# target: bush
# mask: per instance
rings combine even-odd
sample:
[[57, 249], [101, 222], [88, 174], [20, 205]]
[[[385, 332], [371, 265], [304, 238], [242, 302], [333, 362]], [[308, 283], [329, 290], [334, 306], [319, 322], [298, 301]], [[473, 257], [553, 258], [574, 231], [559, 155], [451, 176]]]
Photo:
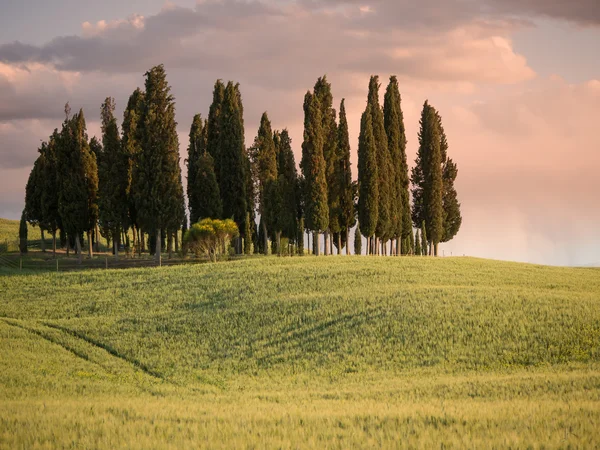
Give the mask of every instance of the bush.
[[193, 252], [197, 256], [204, 254], [208, 256], [209, 260], [216, 261], [218, 255], [226, 253], [227, 246], [232, 239], [239, 236], [239, 230], [234, 221], [230, 219], [222, 220], [206, 218], [195, 224], [185, 233], [184, 242], [188, 249]]

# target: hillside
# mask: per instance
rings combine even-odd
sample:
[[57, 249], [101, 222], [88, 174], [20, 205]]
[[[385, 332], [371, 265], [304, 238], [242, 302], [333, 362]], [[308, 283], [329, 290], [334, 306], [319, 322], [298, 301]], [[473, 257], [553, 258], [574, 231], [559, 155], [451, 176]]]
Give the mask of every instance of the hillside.
[[[4, 243], [8, 240], [11, 244], [18, 242], [19, 236], [19, 220], [14, 220], [0, 218], [0, 243]], [[39, 227], [34, 227], [28, 224], [28, 239], [38, 241], [41, 239], [41, 233]]]
[[[7, 406], [0, 414], [0, 445], [65, 445], [66, 441], [108, 448], [116, 442], [130, 442], [135, 448], [153, 442], [160, 446], [220, 443], [216, 446], [391, 446], [400, 435], [406, 444], [463, 446], [494, 442], [500, 446], [555, 445], [560, 438], [577, 447], [600, 443], [600, 270], [557, 268], [465, 258], [305, 258], [260, 258], [228, 263], [150, 269], [21, 275], [0, 271], [0, 371], [1, 399]], [[78, 425], [70, 427], [61, 413], [40, 411], [41, 405], [60, 404]], [[26, 426], [39, 431], [35, 435], [24, 431]], [[51, 432], [60, 425], [62, 435]]]

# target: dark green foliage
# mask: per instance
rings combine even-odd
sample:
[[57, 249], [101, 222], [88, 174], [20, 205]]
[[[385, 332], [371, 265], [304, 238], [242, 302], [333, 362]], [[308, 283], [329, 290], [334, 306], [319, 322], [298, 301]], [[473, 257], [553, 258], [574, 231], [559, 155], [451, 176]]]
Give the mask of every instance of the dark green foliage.
[[359, 226], [358, 225], [355, 229], [354, 244], [354, 254], [357, 255], [361, 255], [362, 253], [362, 239], [361, 234], [359, 230]]
[[412, 217], [415, 224], [425, 221], [429, 240], [436, 249], [443, 236], [443, 223], [444, 217], [443, 200], [442, 161], [439, 122], [438, 115], [434, 108], [425, 101], [420, 122], [419, 141], [419, 147], [416, 162], [412, 172], [413, 192], [413, 212]]
[[225, 98], [225, 86], [221, 80], [216, 80], [213, 93], [213, 101], [209, 109], [208, 120], [206, 126], [208, 126], [206, 147], [216, 163], [215, 170], [218, 180], [220, 175], [220, 150], [221, 142], [220, 137], [221, 125], [221, 115], [223, 107], [223, 103]]
[[55, 234], [57, 229], [61, 228], [61, 220], [59, 212], [58, 193], [58, 187], [57, 146], [60, 138], [57, 130], [54, 131], [47, 145], [42, 145], [43, 165], [42, 163], [43, 181], [43, 186], [41, 198], [41, 203], [42, 221], [40, 224], [41, 228], [50, 231], [53, 235], [53, 250], [55, 249], [56, 243], [56, 238]]
[[129, 186], [129, 157], [121, 143], [116, 119], [114, 115], [115, 104], [114, 99], [109, 97], [101, 106], [102, 132], [102, 146], [90, 143], [90, 147], [98, 149], [93, 150], [97, 157], [98, 165], [99, 188], [98, 192], [99, 202], [99, 218], [101, 226], [110, 229], [116, 237], [121, 231], [127, 229], [129, 208], [127, 193]]
[[45, 157], [45, 149], [46, 145], [44, 142], [39, 150], [40, 154], [34, 163], [27, 182], [25, 190], [25, 207], [23, 212], [28, 222], [35, 226], [43, 222], [42, 199], [45, 175], [44, 173]]
[[195, 185], [193, 189], [194, 194], [198, 201], [194, 208], [194, 212], [193, 223], [196, 223], [202, 219], [207, 218], [217, 218], [222, 216], [222, 207], [219, 187], [214, 170], [214, 162], [212, 156], [207, 152], [205, 152], [199, 156], [195, 164], [197, 168], [197, 172], [194, 178]]
[[428, 254], [428, 241], [425, 221], [423, 221], [421, 227], [421, 247], [422, 255], [427, 256]]
[[379, 202], [377, 153], [377, 149], [373, 133], [371, 105], [367, 104], [366, 110], [364, 112], [361, 119], [361, 126], [359, 138], [358, 159], [358, 176], [359, 188], [358, 211], [358, 219], [362, 235], [368, 238], [374, 236], [378, 220], [378, 208]]
[[[244, 138], [243, 113], [238, 86], [229, 81], [225, 90], [222, 108], [220, 113], [219, 146], [218, 154], [220, 159], [220, 164], [216, 165], [220, 171], [218, 178], [222, 201], [223, 211], [223, 217], [233, 219], [239, 228], [243, 228], [247, 210], [246, 183], [245, 171], [246, 161]], [[211, 124], [209, 117], [209, 146], [210, 148]]]
[[23, 210], [19, 226], [19, 249], [21, 254], [27, 253], [28, 228], [27, 227], [26, 211]]
[[403, 114], [401, 107], [401, 98], [396, 77], [392, 76], [386, 91], [384, 103], [384, 120], [388, 143], [391, 165], [392, 179], [391, 199], [392, 233], [394, 238], [407, 237], [409, 232], [412, 236], [412, 224], [410, 211], [408, 167], [406, 153], [406, 144], [407, 142]]
[[140, 121], [143, 110], [145, 95], [138, 87], [128, 99], [128, 103], [124, 112], [124, 116], [122, 128], [122, 138], [121, 143], [123, 151], [127, 156], [128, 160], [128, 179], [127, 194], [129, 210], [129, 225], [138, 227], [137, 213], [135, 205], [135, 193], [132, 187], [133, 179], [139, 153], [141, 149], [141, 137], [142, 127]]
[[444, 220], [444, 228], [441, 242], [448, 242], [457, 234], [461, 226], [462, 220], [460, 209], [460, 203], [458, 202], [457, 193], [454, 185], [458, 172], [456, 164], [449, 157], [443, 165], [443, 198]]
[[[206, 122], [202, 118], [200, 114], [194, 116], [189, 135], [188, 157], [186, 161], [188, 166], [187, 185], [187, 193], [190, 213], [191, 223], [197, 223], [200, 219], [199, 211], [200, 211], [203, 198], [196, 189], [198, 185], [196, 178], [199, 166], [199, 159], [207, 150], [207, 136], [208, 128]], [[203, 216], [206, 217], [221, 217], [219, 212], [219, 216]], [[212, 171], [214, 176], [214, 159]]]
[[340, 215], [340, 183], [338, 163], [339, 158], [338, 141], [338, 131], [336, 121], [336, 111], [332, 108], [333, 98], [331, 90], [331, 84], [327, 81], [327, 77], [323, 76], [318, 79], [314, 87], [314, 95], [319, 101], [322, 124], [321, 130], [323, 138], [323, 155], [325, 162], [325, 175], [327, 184], [329, 216], [329, 229], [332, 233], [336, 233], [341, 230]]
[[[274, 238], [276, 233], [280, 231], [279, 215], [282, 201], [278, 186], [277, 154], [273, 137], [273, 133], [270, 121], [266, 112], [262, 114], [260, 125], [254, 146], [257, 152], [258, 175], [259, 185], [259, 209], [263, 225], [267, 229], [263, 231], [265, 240], [269, 236]], [[263, 247], [267, 248], [266, 240]]]
[[377, 158], [378, 211], [377, 220], [377, 224], [375, 232], [376, 236], [385, 241], [392, 236], [392, 223], [391, 204], [394, 197], [392, 186], [394, 179], [391, 165], [383, 113], [379, 101], [379, 90], [380, 86], [378, 76], [372, 76], [369, 85], [368, 104], [371, 106], [370, 111], [372, 118], [372, 126]]
[[59, 211], [63, 225], [68, 236], [75, 237], [94, 228], [98, 217], [97, 200], [97, 191], [98, 185], [96, 156], [91, 152], [87, 137], [85, 120], [82, 109], [80, 112], [64, 122], [57, 154], [59, 202]]
[[[181, 181], [181, 170], [179, 164], [179, 145], [175, 117], [175, 104], [167, 82], [164, 67], [159, 65], [146, 72], [144, 108], [140, 119], [141, 133], [141, 151], [137, 154], [136, 175], [133, 181], [133, 185], [138, 221], [143, 229], [162, 231], [166, 229], [173, 230], [178, 229], [183, 220], [183, 189]], [[160, 259], [160, 249], [157, 249], [157, 259]]]
[[257, 249], [257, 253], [263, 254], [267, 254], [268, 252], [268, 247], [265, 247], [267, 241], [265, 237], [265, 229], [266, 227], [264, 225], [263, 218], [261, 215], [260, 222], [258, 228], [257, 240], [255, 249]]
[[422, 255], [421, 241], [420, 230], [418, 229], [417, 228], [416, 233], [414, 240], [415, 243], [414, 252], [415, 255], [420, 256]]
[[302, 156], [301, 167], [304, 178], [304, 212], [307, 228], [317, 232], [321, 232], [327, 229], [329, 224], [329, 214], [326, 172], [326, 165], [323, 153], [324, 139], [322, 129], [321, 108], [318, 97], [307, 91], [304, 103], [305, 118], [304, 123], [304, 141], [302, 147]]

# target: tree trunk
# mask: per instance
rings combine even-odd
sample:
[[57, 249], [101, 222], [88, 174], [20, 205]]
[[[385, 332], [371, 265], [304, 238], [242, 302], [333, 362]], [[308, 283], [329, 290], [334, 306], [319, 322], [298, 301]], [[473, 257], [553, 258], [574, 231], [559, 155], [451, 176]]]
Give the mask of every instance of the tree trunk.
[[330, 232], [326, 231], [324, 233], [324, 255], [327, 256], [329, 255], [329, 233]]
[[87, 232], [88, 248], [88, 256], [91, 260], [93, 257], [93, 251], [92, 234], [92, 230], [88, 230]]
[[277, 231], [276, 234], [276, 238], [278, 255], [281, 256], [282, 252], [281, 245], [281, 236], [282, 232], [281, 231]]
[[333, 240], [334, 240], [333, 235], [333, 233], [331, 233], [330, 238], [330, 255], [334, 256], [333, 255], [334, 253], [333, 249], [334, 245]]
[[157, 227], [156, 234], [155, 258], [155, 260], [158, 264], [160, 266], [162, 265], [161, 252], [162, 251], [161, 246], [161, 231], [160, 227]]
[[80, 266], [82, 263], [82, 253], [81, 244], [80, 240], [79, 233], [76, 233], [75, 238], [76, 250], [78, 257], [78, 262], [77, 262]]
[[138, 227], [137, 226], [138, 240], [138, 254], [141, 259], [141, 255], [143, 248], [143, 234], [140, 228]]
[[342, 254], [342, 247], [341, 230], [338, 234], [338, 256]]
[[436, 243], [434, 245], [434, 256], [437, 257], [438, 255], [438, 245], [440, 244]]
[[396, 240], [396, 246], [395, 253], [396, 251], [396, 256], [400, 256], [401, 254], [401, 248], [400, 243], [401, 237], [398, 237]]
[[320, 252], [319, 243], [320, 239], [318, 231], [314, 231], [316, 232], [313, 232], [313, 242], [314, 252], [315, 256], [320, 256]]
[[43, 229], [41, 229], [41, 248], [42, 252], [46, 252], [45, 241], [45, 234]]
[[179, 233], [177, 232], [176, 231], [174, 236], [175, 248], [175, 252], [178, 253], [179, 253]]
[[56, 259], [56, 230], [54, 230], [52, 234], [53, 236], [53, 258]]
[[264, 220], [262, 220], [263, 231], [264, 239], [264, 255], [268, 255], [268, 251], [269, 247], [268, 242], [268, 237], [266, 224]]
[[[118, 243], [116, 239], [113, 239], [113, 252], [115, 260], [118, 261], [119, 257], [119, 248]], [[115, 230], [114, 235], [119, 235], [118, 230]]]
[[[346, 256], [349, 256], [350, 254], [350, 247], [349, 234], [349, 230], [350, 229], [346, 228]], [[358, 231], [359, 230], [355, 231], [358, 232]]]
[[96, 247], [95, 249], [96, 253], [99, 253], [99, 246], [100, 236], [98, 223], [97, 222], [94, 228], [95, 238], [95, 243]]
[[[141, 248], [141, 252], [145, 252], [146, 250], [146, 243], [145, 239], [144, 232], [141, 228], [140, 230]], [[140, 254], [141, 256], [141, 253]]]
[[167, 232], [167, 243], [168, 259], [170, 260], [172, 257], [172, 234], [171, 232]]
[[310, 255], [311, 251], [311, 235], [309, 231], [307, 234], [307, 246], [308, 252]]

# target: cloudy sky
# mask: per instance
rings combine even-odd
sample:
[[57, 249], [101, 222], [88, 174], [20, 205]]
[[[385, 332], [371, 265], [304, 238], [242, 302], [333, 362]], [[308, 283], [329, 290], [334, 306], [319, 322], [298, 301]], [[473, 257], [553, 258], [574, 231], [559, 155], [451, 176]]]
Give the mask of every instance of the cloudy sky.
[[186, 155], [188, 130], [194, 113], [207, 114], [215, 79], [240, 81], [244, 101], [247, 144], [253, 140], [262, 111], [268, 111], [275, 128], [289, 128], [298, 162], [302, 135], [302, 97], [320, 75], [326, 74], [332, 83], [335, 104], [346, 97], [355, 166], [360, 114], [365, 106], [369, 75], [378, 73], [384, 86], [392, 73], [399, 78], [408, 137], [409, 161], [414, 162], [420, 109], [426, 98], [441, 112], [450, 147], [449, 152], [460, 168], [457, 185], [463, 213], [463, 227], [455, 240], [442, 246], [443, 253], [562, 265], [600, 264], [600, 76], [600, 6], [596, 0], [305, 0], [102, 0], [0, 0], [0, 217], [18, 218], [23, 205], [24, 185], [40, 144], [62, 122], [64, 102], [69, 101], [73, 109], [84, 107], [90, 135], [99, 134], [99, 108], [105, 96], [116, 98], [119, 117], [130, 93], [143, 83], [143, 73], [154, 65], [164, 63], [176, 98], [182, 160]]

